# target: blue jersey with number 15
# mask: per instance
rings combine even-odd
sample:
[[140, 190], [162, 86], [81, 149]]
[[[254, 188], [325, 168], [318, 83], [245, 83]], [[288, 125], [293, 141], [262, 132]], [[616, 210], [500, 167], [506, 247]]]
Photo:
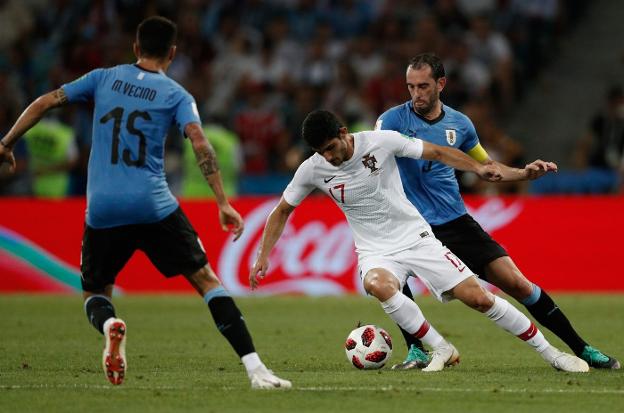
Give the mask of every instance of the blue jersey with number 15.
[[168, 130], [174, 123], [183, 132], [187, 124], [200, 121], [195, 101], [181, 86], [161, 72], [147, 71], [136, 65], [122, 65], [106, 69], [97, 69], [68, 84], [62, 85], [69, 102], [94, 101], [93, 136], [88, 170], [86, 223], [93, 228], [106, 228], [124, 225], [158, 222], [178, 208], [177, 201], [168, 188], [164, 172], [164, 146]]
[[[454, 169], [442, 163], [408, 158], [396, 158], [404, 190], [408, 199], [419, 211], [430, 225], [441, 225], [467, 213], [464, 203], [461, 197]], [[412, 108], [412, 102], [408, 101], [385, 112], [378, 119], [376, 129], [397, 131], [409, 137], [415, 137], [438, 145], [454, 147], [468, 153], [479, 145], [479, 141], [474, 126], [467, 116], [445, 105], [442, 106], [442, 115], [431, 122], [417, 115]]]

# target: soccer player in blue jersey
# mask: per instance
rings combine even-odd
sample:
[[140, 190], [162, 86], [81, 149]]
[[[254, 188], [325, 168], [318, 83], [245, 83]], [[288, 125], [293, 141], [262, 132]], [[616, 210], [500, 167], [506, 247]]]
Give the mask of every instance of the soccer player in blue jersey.
[[203, 134], [195, 101], [187, 91], [164, 74], [175, 56], [176, 25], [163, 17], [149, 17], [138, 26], [134, 51], [138, 59], [136, 63], [91, 71], [80, 78], [38, 98], [22, 114], [10, 131], [0, 142], [0, 164], [7, 161], [14, 168], [12, 149], [20, 137], [41, 119], [48, 110], [73, 102], [95, 101], [92, 147], [88, 169], [86, 224], [84, 230], [81, 261], [82, 284], [85, 310], [92, 325], [105, 336], [103, 366], [110, 383], [121, 384], [125, 377], [127, 365], [125, 354], [126, 323], [117, 316], [111, 299], [116, 276], [137, 249], [143, 251], [165, 277], [182, 274], [206, 302], [217, 326], [241, 359], [254, 388], [290, 388], [291, 383], [274, 375], [260, 360], [240, 311], [209, 265], [199, 238], [167, 186], [163, 165], [164, 147], [167, 131], [173, 123], [191, 141], [199, 167], [215, 194], [222, 229], [233, 232], [235, 241], [243, 233], [244, 225], [241, 216], [229, 203], [224, 193], [214, 150]]
[[[549, 329], [567, 344], [577, 356], [583, 359], [591, 366], [597, 368], [617, 369], [621, 366], [617, 360], [604, 354], [581, 338], [562, 311], [545, 291], [527, 279], [502, 247], [490, 237], [468, 213], [462, 199], [453, 169], [441, 163], [407, 158], [397, 158], [401, 178], [406, 195], [422, 214], [431, 226], [435, 236], [481, 278], [493, 284], [523, 304], [536, 320]], [[409, 137], [416, 137], [440, 145], [454, 147], [462, 150], [481, 163], [496, 163], [502, 171], [502, 181], [533, 180], [558, 169], [554, 163], [536, 160], [522, 169], [512, 168], [491, 159], [480, 143], [473, 124], [467, 116], [441, 102], [440, 95], [446, 83], [445, 71], [441, 61], [435, 54], [425, 53], [417, 56], [410, 62], [406, 74], [406, 83], [412, 100], [388, 110], [378, 118], [376, 129], [397, 131]], [[423, 366], [427, 360], [420, 341], [403, 331], [409, 350], [405, 362], [392, 368], [407, 369]], [[403, 293], [413, 298], [407, 284]]]

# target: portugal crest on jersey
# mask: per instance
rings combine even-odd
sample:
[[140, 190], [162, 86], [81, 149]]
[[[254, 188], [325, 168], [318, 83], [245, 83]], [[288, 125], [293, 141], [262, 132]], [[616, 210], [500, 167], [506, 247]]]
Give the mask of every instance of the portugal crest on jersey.
[[371, 174], [378, 170], [376, 166], [377, 161], [374, 155], [372, 157], [370, 153], [369, 153], [362, 157], [362, 162], [365, 167], [370, 169], [371, 170]]
[[446, 139], [449, 145], [453, 146], [456, 142], [456, 131], [453, 129], [447, 129], [446, 131], [445, 129], [446, 135]]

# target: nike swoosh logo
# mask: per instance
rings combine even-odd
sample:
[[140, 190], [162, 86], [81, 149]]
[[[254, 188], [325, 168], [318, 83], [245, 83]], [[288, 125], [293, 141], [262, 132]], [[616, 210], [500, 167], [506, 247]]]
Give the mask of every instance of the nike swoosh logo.
[[326, 183], [330, 182], [332, 180], [337, 176], [335, 175], [328, 178], [325, 178], [324, 181]]

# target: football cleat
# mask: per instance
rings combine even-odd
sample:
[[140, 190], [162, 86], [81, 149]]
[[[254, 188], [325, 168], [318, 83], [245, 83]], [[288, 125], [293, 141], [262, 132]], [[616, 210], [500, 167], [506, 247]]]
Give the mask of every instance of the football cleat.
[[604, 354], [599, 350], [588, 345], [586, 345], [581, 353], [580, 358], [587, 362], [590, 367], [608, 369], [620, 369], [621, 366], [619, 361], [616, 359]]
[[248, 374], [251, 381], [251, 385], [252, 389], [287, 389], [293, 387], [290, 381], [282, 379], [273, 374], [274, 373], [263, 365], [261, 365]]
[[589, 367], [588, 363], [581, 359], [568, 353], [562, 352], [551, 346], [549, 350], [550, 363], [552, 367], [558, 370], [569, 372], [589, 372]]
[[125, 353], [126, 331], [126, 326], [124, 321], [117, 318], [107, 320], [104, 326], [105, 343], [105, 348], [103, 354], [103, 366], [106, 376], [111, 383], [115, 385], [121, 385], [124, 379], [127, 366]]
[[407, 370], [416, 368], [420, 369], [424, 368], [428, 365], [430, 360], [429, 355], [418, 347], [415, 344], [411, 344], [405, 360], [401, 363], [393, 365], [391, 369], [394, 370]]
[[460, 357], [459, 353], [455, 347], [451, 343], [447, 342], [441, 346], [440, 346], [433, 350], [431, 360], [427, 367], [423, 368], [422, 371], [427, 372], [441, 371], [444, 367], [456, 365], [460, 362]]

